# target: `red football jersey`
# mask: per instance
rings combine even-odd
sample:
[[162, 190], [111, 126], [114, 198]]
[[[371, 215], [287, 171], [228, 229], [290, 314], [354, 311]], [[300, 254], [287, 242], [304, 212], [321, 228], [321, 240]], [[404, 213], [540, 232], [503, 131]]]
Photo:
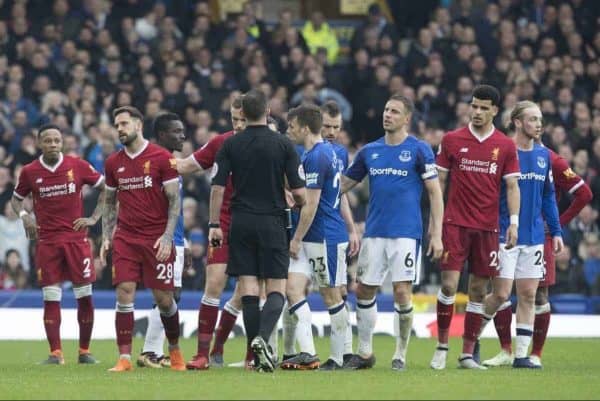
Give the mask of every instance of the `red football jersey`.
[[122, 231], [124, 234], [143, 239], [157, 239], [164, 233], [168, 217], [168, 200], [163, 190], [163, 185], [179, 179], [174, 158], [166, 149], [146, 141], [141, 150], [135, 154], [130, 154], [125, 148], [109, 156], [105, 163], [106, 184], [108, 190], [118, 190], [117, 197], [119, 204], [117, 231]]
[[436, 160], [436, 164], [440, 170], [449, 171], [449, 186], [448, 199], [445, 207], [444, 222], [465, 227], [497, 232], [499, 225], [499, 204], [501, 188], [501, 180], [506, 177], [520, 175], [520, 171], [516, 146], [512, 140], [495, 128], [482, 139], [473, 134], [469, 126], [447, 133], [443, 138]]
[[567, 192], [571, 194], [584, 184], [583, 179], [576, 174], [570, 167], [567, 161], [562, 157], [553, 151], [549, 149], [552, 166], [552, 171], [554, 179], [554, 183], [556, 190], [557, 204], [560, 199], [561, 192]]
[[73, 231], [73, 222], [78, 218], [83, 217], [82, 186], [86, 184], [94, 187], [100, 185], [104, 178], [88, 162], [76, 157], [60, 154], [59, 161], [53, 166], [48, 166], [41, 157], [22, 168], [14, 194], [18, 199], [24, 199], [31, 192], [33, 197], [33, 205], [37, 223], [40, 241], [79, 241], [86, 237], [86, 231]]
[[[212, 168], [218, 152], [226, 139], [234, 135], [234, 131], [230, 131], [213, 138], [202, 147], [190, 156], [205, 170]], [[230, 175], [227, 181], [224, 194], [223, 201], [220, 213], [220, 223], [222, 228], [226, 229], [230, 226], [231, 218], [231, 210], [230, 212], [231, 199], [233, 192], [232, 180]]]

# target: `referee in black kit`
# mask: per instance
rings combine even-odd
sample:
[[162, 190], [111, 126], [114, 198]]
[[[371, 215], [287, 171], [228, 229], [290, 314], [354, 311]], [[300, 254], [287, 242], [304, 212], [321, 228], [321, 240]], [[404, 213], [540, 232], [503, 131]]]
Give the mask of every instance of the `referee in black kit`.
[[[285, 210], [287, 206], [284, 191], [286, 176], [296, 204], [301, 207], [305, 201], [304, 175], [298, 155], [292, 143], [287, 137], [269, 129], [267, 125], [267, 97], [259, 90], [251, 90], [242, 96], [242, 112], [247, 121], [247, 129], [227, 139], [218, 153], [214, 165], [210, 201], [209, 241], [214, 246], [220, 246], [223, 235], [218, 222], [226, 182], [231, 172], [233, 187], [231, 206], [232, 218], [229, 236], [229, 259], [226, 274], [238, 277], [242, 298], [244, 324], [248, 341], [255, 355], [255, 365], [259, 371], [273, 372], [274, 368], [273, 357], [267, 341], [281, 314], [285, 301], [284, 297], [289, 264], [289, 241], [286, 228], [287, 222]], [[261, 313], [259, 309], [259, 279], [266, 279], [267, 298]]]

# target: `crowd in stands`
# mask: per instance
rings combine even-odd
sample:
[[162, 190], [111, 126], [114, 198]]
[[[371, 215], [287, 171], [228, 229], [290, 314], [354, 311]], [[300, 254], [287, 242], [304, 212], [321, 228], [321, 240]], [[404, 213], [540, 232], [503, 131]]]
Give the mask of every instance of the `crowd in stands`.
[[[421, 25], [400, 26], [399, 7], [372, 5], [347, 44], [342, 44], [321, 11], [313, 11], [304, 21], [285, 8], [273, 22], [260, 18], [261, 0], [248, 1], [241, 12], [220, 20], [207, 0], [58, 0], [47, 1], [7, 0], [0, 3], [0, 289], [35, 287], [34, 261], [21, 222], [8, 205], [21, 167], [37, 157], [35, 129], [47, 121], [59, 125], [65, 134], [65, 153], [82, 156], [102, 172], [105, 157], [120, 146], [109, 115], [115, 107], [132, 104], [145, 113], [145, 136], [151, 138], [151, 120], [164, 109], [184, 117], [188, 137], [183, 150], [184, 157], [230, 127], [228, 109], [233, 95], [259, 87], [270, 98], [270, 111], [284, 133], [287, 109], [302, 102], [335, 100], [341, 107], [344, 123], [342, 142], [352, 154], [362, 145], [381, 136], [382, 110], [391, 93], [401, 93], [416, 102], [411, 133], [428, 141], [436, 151], [444, 132], [468, 123], [470, 94], [475, 84], [488, 83], [501, 89], [504, 104], [495, 125], [504, 130], [511, 107], [519, 100], [528, 99], [539, 102], [545, 118], [544, 143], [569, 161], [574, 171], [590, 185], [595, 195], [600, 193], [600, 2], [593, 0], [496, 0], [419, 1], [429, 7], [429, 16]], [[557, 257], [558, 284], [551, 291], [600, 294], [599, 196], [563, 229], [567, 249]], [[209, 189], [209, 178], [201, 174], [186, 180], [183, 207], [186, 234], [191, 243], [195, 269], [184, 277], [184, 288], [202, 289]], [[368, 188], [362, 186], [350, 195], [357, 222], [364, 222]], [[103, 269], [97, 259], [98, 288], [110, 288], [110, 269]], [[424, 284], [436, 284], [438, 268], [425, 262]], [[86, 212], [89, 216], [97, 200], [94, 191], [86, 192]], [[89, 232], [96, 240], [100, 230], [99, 224]], [[564, 195], [560, 208], [570, 200]]]

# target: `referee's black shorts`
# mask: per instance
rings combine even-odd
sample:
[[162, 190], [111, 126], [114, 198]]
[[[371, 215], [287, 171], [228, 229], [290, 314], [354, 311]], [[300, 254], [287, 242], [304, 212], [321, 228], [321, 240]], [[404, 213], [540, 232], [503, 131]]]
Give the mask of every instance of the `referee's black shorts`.
[[284, 214], [280, 216], [261, 215], [239, 212], [233, 212], [229, 234], [229, 255], [227, 267], [227, 274], [235, 277], [244, 275], [267, 279], [287, 279], [289, 264], [289, 243]]

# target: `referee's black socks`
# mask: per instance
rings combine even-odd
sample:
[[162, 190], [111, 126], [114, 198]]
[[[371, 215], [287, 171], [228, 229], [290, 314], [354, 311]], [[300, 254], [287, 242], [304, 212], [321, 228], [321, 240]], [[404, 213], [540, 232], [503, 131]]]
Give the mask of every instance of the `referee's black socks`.
[[261, 317], [259, 307], [259, 297], [251, 295], [241, 296], [243, 315], [243, 319], [246, 332], [248, 349], [250, 349], [250, 344], [253, 339], [259, 334], [260, 320]]
[[262, 309], [260, 323], [260, 336], [267, 342], [278, 321], [283, 309], [285, 302], [284, 296], [279, 292], [272, 292], [267, 295], [266, 301]]

